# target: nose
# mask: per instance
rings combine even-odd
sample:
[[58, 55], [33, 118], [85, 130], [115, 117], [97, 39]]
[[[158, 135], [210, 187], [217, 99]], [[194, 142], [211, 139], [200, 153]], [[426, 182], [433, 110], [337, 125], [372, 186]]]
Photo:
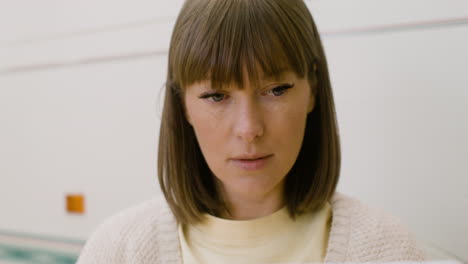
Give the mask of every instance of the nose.
[[248, 143], [251, 143], [263, 136], [265, 127], [264, 125], [264, 121], [261, 109], [258, 104], [253, 98], [249, 100], [245, 100], [243, 103], [239, 104], [238, 115], [236, 119], [236, 123], [234, 128], [235, 136]]

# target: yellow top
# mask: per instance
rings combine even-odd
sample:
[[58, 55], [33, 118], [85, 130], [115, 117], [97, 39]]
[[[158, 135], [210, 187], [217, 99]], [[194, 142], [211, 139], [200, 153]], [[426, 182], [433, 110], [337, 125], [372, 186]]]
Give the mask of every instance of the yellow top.
[[179, 225], [179, 236], [184, 264], [235, 263], [302, 263], [323, 262], [326, 254], [331, 221], [331, 205], [327, 202], [323, 208], [317, 212], [304, 214], [294, 220], [290, 219], [286, 206], [270, 215], [258, 219], [238, 221], [222, 219], [209, 215], [205, 215], [205, 220], [201, 223], [194, 225]]

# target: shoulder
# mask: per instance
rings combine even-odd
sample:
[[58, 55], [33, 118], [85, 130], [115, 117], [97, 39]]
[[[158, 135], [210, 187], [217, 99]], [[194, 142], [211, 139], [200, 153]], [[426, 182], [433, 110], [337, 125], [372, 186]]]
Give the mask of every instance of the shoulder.
[[370, 207], [359, 200], [350, 196], [340, 193], [335, 193], [331, 201], [333, 216], [332, 227], [330, 239], [339, 255], [347, 261], [419, 261], [424, 260], [424, 255], [413, 235], [401, 221], [400, 219], [382, 210]]
[[132, 207], [124, 210], [104, 220], [91, 235], [87, 241], [78, 259], [78, 263], [126, 263], [129, 258], [133, 261], [137, 259], [144, 260], [145, 263], [156, 258], [154, 250], [160, 248], [162, 243], [166, 245], [177, 242], [171, 240], [177, 239], [176, 234], [177, 230], [176, 223], [168, 206], [163, 197], [154, 197], [154, 198]]

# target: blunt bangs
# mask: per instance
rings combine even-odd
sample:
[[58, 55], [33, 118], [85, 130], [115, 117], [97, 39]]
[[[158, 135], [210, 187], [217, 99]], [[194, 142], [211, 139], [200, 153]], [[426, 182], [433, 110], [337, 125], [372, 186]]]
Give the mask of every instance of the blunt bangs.
[[204, 0], [193, 0], [185, 2], [182, 13], [189, 13], [196, 14], [179, 21], [181, 30], [173, 35], [170, 53], [170, 70], [173, 74], [172, 81], [183, 91], [185, 87], [202, 80], [210, 80], [213, 89], [222, 89], [231, 84], [235, 84], [242, 88], [244, 84], [244, 66], [247, 71], [249, 81], [256, 85], [262, 78], [274, 78], [286, 71], [291, 71], [301, 78], [305, 76], [309, 67], [308, 63], [314, 60], [313, 53], [306, 54], [305, 50], [313, 50], [308, 47], [298, 47], [297, 43], [311, 43], [306, 41], [304, 32], [299, 31], [301, 21], [299, 15], [289, 14], [274, 1], [267, 0], [261, 1], [235, 0], [228, 1]]

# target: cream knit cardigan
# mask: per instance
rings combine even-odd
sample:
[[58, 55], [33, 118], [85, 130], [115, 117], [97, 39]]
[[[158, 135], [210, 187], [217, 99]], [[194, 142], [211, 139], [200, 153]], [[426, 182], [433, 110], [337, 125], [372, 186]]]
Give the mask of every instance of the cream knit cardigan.
[[[88, 240], [82, 251], [77, 264], [114, 264], [133, 263], [156, 264], [160, 263], [169, 264], [182, 264], [182, 260], [178, 237], [177, 223], [166, 202], [162, 197], [157, 197], [142, 204], [125, 210], [109, 218], [101, 224]], [[332, 212], [333, 216], [325, 262], [341, 263], [346, 262], [383, 262], [406, 261], [422, 261], [426, 260], [423, 252], [418, 249], [417, 243], [410, 232], [401, 224], [398, 219], [383, 212], [366, 206], [359, 201], [343, 194], [336, 192], [331, 200]]]

